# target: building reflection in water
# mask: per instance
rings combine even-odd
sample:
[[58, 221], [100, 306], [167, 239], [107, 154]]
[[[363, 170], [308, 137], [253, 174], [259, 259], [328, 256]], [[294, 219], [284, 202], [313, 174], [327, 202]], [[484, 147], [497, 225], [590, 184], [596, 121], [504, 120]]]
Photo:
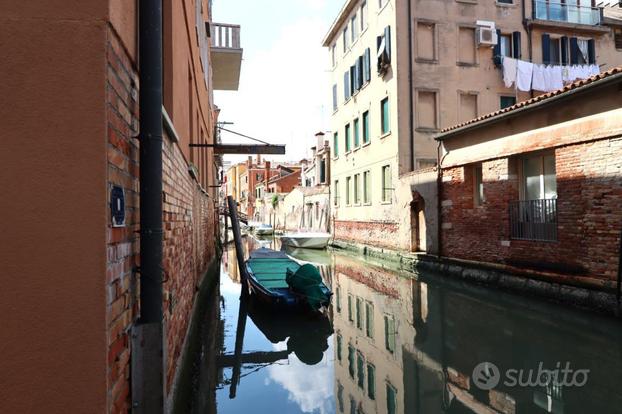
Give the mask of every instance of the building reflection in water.
[[[436, 275], [421, 274], [417, 278], [342, 253], [292, 250], [289, 254], [297, 260], [316, 264], [334, 293], [329, 316], [333, 326], [283, 319], [259, 309], [250, 308], [250, 322], [273, 345], [268, 353], [278, 358], [289, 358], [289, 363], [275, 365], [251, 375], [265, 375], [264, 383], [277, 384], [285, 394], [276, 390], [246, 392], [242, 385], [235, 399], [250, 401], [235, 408], [257, 408], [262, 404], [276, 412], [285, 409], [282, 401], [296, 402], [298, 409], [287, 412], [384, 413], [503, 413], [507, 414], [558, 413], [616, 413], [622, 405], [622, 394], [618, 390], [622, 377], [622, 331], [617, 321], [442, 278]], [[589, 369], [589, 379], [583, 387], [561, 386], [547, 380], [534, 387], [505, 386], [502, 382], [491, 390], [478, 389], [471, 377], [474, 367], [486, 361], [496, 365], [504, 375], [510, 369], [536, 373], [538, 368], [555, 369], [558, 363], [569, 364], [574, 369]], [[231, 247], [223, 259], [223, 269], [235, 283], [240, 283], [235, 254]], [[263, 245], [279, 249], [278, 240], [259, 242], [248, 236], [246, 243], [247, 252]], [[211, 341], [215, 353], [232, 353], [234, 347], [221, 339]], [[223, 393], [216, 392], [219, 413], [233, 412], [233, 406], [227, 404]], [[218, 388], [230, 386], [231, 382], [220, 367]], [[235, 318], [225, 315], [223, 323], [235, 326]], [[213, 394], [206, 390], [203, 398]]]

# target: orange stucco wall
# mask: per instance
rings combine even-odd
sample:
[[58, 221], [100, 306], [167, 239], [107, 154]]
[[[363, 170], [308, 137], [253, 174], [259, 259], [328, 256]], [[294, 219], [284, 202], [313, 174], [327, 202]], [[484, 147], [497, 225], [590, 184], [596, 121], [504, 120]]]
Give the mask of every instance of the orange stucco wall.
[[2, 281], [0, 292], [0, 325], [3, 329], [0, 344], [0, 411], [9, 413], [32, 412], [58, 413], [75, 412], [104, 412], [106, 404], [105, 277], [105, 229], [107, 218], [105, 201], [106, 183], [105, 98], [105, 30], [106, 2], [95, 0], [54, 1], [4, 1], [0, 21], [0, 43], [3, 54], [0, 65], [3, 81], [0, 85], [2, 130], [0, 185], [2, 189], [0, 236], [0, 257]]

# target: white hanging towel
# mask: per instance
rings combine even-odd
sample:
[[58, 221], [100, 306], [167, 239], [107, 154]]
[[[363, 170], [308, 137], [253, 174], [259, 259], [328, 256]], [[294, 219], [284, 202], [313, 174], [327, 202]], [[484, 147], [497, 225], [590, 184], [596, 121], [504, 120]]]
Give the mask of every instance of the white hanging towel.
[[546, 70], [544, 65], [534, 64], [533, 68], [532, 83], [532, 89], [540, 91], [547, 91], [547, 86], [546, 86], [544, 74]]
[[589, 67], [591, 68], [591, 72], [592, 76], [594, 76], [600, 74], [600, 68], [597, 64], [593, 64]]
[[509, 57], [504, 57], [502, 62], [503, 66], [503, 80], [506, 87], [509, 88], [516, 82], [517, 72], [517, 60]]
[[532, 78], [533, 70], [533, 63], [520, 60], [518, 60], [517, 65], [517, 74], [516, 81], [517, 89], [521, 91], [530, 91], [531, 89]]
[[563, 88], [562, 71], [562, 67], [558, 65], [554, 66], [550, 66], [549, 68], [551, 72], [551, 83], [549, 91], [552, 91], [557, 90]]

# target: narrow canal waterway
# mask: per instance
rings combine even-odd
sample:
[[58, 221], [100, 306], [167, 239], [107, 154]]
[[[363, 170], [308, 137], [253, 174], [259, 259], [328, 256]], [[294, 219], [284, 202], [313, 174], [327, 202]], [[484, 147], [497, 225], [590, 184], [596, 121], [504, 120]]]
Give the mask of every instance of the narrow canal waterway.
[[[411, 275], [343, 253], [295, 250], [288, 253], [295, 259], [319, 265], [326, 284], [334, 291], [328, 322], [272, 315], [240, 299], [241, 288], [234, 249], [232, 245], [222, 256], [220, 287], [214, 292], [214, 315], [206, 315], [202, 328], [201, 353], [197, 358], [194, 395], [188, 411], [195, 413], [389, 413], [528, 413], [622, 413], [622, 330], [619, 321], [585, 312], [446, 279], [434, 274]], [[259, 241], [248, 236], [247, 250], [264, 245], [275, 248], [276, 241]]]

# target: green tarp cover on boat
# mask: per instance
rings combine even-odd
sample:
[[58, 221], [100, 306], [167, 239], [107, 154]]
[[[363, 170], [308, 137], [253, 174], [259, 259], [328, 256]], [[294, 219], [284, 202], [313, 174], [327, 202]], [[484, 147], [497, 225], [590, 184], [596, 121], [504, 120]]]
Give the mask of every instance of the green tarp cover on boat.
[[295, 270], [288, 270], [286, 280], [287, 283], [291, 289], [300, 294], [306, 296], [309, 305], [315, 310], [319, 309], [323, 304], [329, 300], [329, 296], [325, 293], [321, 287], [322, 281], [321, 275], [316, 267], [310, 264], [306, 264]]
[[291, 259], [287, 258], [273, 257], [275, 258], [257, 258], [248, 260], [248, 265], [257, 279], [265, 288], [270, 289], [288, 288], [289, 287], [286, 280], [286, 275], [288, 270], [295, 272], [300, 268], [300, 265]]

